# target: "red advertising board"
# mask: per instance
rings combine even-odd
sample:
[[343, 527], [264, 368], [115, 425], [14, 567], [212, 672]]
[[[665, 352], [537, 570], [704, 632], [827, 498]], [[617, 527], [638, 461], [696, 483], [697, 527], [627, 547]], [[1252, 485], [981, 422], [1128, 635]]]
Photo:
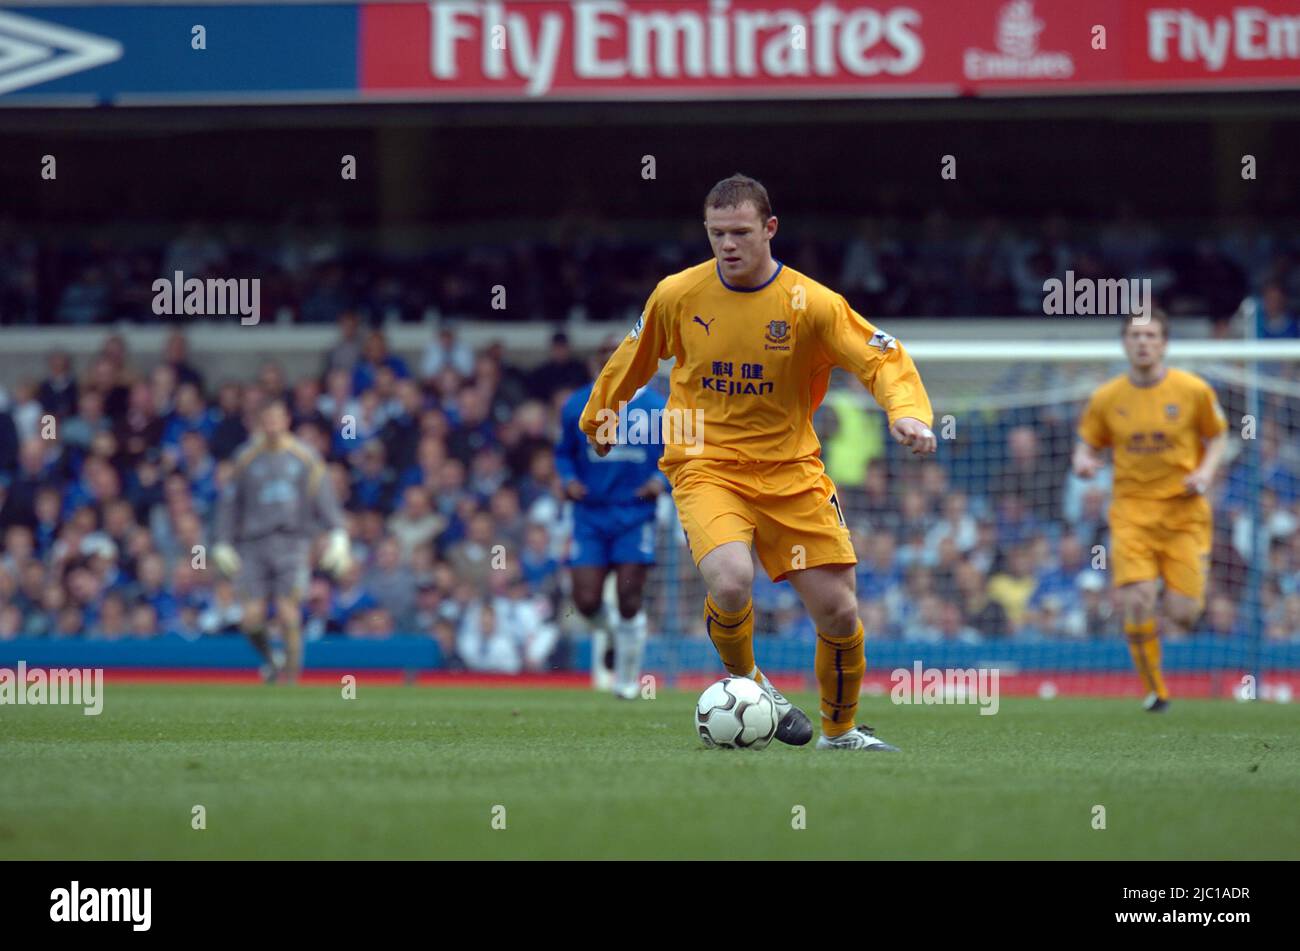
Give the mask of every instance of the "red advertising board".
[[1300, 3], [1121, 0], [871, 0], [542, 0], [440, 0], [426, 4], [367, 4], [360, 10], [359, 77], [362, 97], [444, 99], [636, 99], [932, 96], [1166, 91], [1300, 87]]

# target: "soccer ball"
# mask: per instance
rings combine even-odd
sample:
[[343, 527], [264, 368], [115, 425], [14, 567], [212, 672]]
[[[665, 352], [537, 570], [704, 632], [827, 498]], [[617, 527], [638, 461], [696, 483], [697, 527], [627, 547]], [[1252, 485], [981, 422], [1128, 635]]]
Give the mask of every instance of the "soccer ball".
[[696, 728], [704, 744], [709, 747], [763, 749], [771, 742], [778, 725], [777, 711], [772, 699], [755, 681], [741, 677], [727, 677], [709, 686], [698, 699], [695, 715]]

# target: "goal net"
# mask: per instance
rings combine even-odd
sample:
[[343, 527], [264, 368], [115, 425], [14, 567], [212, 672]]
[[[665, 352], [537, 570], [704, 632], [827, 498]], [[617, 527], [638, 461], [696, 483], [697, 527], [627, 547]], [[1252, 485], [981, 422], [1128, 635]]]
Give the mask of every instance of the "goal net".
[[[893, 670], [996, 668], [1003, 695], [1140, 697], [1146, 691], [1134, 670], [1112, 581], [1109, 531], [1110, 467], [1086, 482], [1070, 473], [1078, 417], [1098, 384], [1126, 370], [1119, 342], [1064, 340], [1046, 343], [970, 341], [910, 342], [934, 405], [939, 452], [921, 462], [889, 440], [883, 415], [858, 383], [839, 371], [817, 420], [828, 470], [835, 480], [859, 558], [856, 589], [868, 639], [867, 691], [890, 690]], [[1214, 528], [1204, 612], [1190, 634], [1178, 636], [1161, 626], [1165, 680], [1174, 696], [1288, 700], [1300, 687], [1300, 343], [1174, 340], [1168, 363], [1198, 374], [1213, 386], [1229, 420], [1227, 453], [1211, 492]], [[699, 619], [704, 591], [671, 511], [660, 523], [659, 556], [649, 601], [652, 630], [668, 635], [652, 646], [648, 665], [685, 687], [716, 676], [719, 668]], [[759, 664], [809, 688], [816, 632], [789, 584], [772, 584], [756, 566], [756, 650]]]

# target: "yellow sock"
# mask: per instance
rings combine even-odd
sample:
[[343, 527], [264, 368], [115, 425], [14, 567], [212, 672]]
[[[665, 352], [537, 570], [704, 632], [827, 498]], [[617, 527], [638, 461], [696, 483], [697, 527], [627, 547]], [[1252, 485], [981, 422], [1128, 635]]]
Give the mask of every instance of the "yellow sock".
[[1160, 668], [1161, 660], [1160, 644], [1155, 628], [1155, 618], [1139, 623], [1126, 622], [1124, 626], [1125, 634], [1133, 662], [1148, 692], [1153, 692], [1161, 699], [1169, 699]]
[[753, 650], [753, 610], [752, 599], [738, 612], [726, 612], [719, 608], [710, 596], [706, 596], [704, 615], [707, 633], [715, 647], [724, 666], [732, 676], [753, 677], [757, 674]]
[[854, 634], [834, 636], [818, 632], [815, 657], [815, 670], [820, 689], [820, 703], [823, 735], [835, 738], [853, 729], [862, 681], [866, 666], [864, 645], [865, 639], [863, 626], [859, 620]]
[[1161, 671], [1161, 645], [1158, 635], [1154, 634], [1142, 644], [1153, 689], [1159, 699], [1167, 700], [1169, 696]]

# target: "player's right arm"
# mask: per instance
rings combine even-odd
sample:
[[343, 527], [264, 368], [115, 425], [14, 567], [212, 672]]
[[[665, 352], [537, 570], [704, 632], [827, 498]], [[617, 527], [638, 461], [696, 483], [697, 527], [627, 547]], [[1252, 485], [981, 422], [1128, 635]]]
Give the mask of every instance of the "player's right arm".
[[649, 382], [657, 370], [660, 361], [668, 356], [668, 338], [667, 315], [660, 299], [660, 284], [651, 295], [637, 324], [611, 356], [598, 376], [580, 419], [580, 428], [600, 455], [606, 455], [616, 442], [618, 409], [620, 404], [631, 399], [639, 388]]
[[213, 547], [212, 556], [214, 564], [224, 576], [233, 577], [240, 569], [240, 559], [234, 547], [233, 542], [242, 511], [242, 486], [246, 469], [247, 452], [238, 454], [231, 468], [228, 482], [222, 489], [218, 499], [214, 530], [215, 543]]
[[1098, 391], [1093, 394], [1080, 419], [1078, 430], [1078, 437], [1072, 459], [1072, 467], [1075, 475], [1085, 480], [1093, 478], [1105, 464], [1104, 449], [1111, 445], [1111, 434], [1105, 420], [1104, 408]]
[[1072, 459], [1072, 467], [1075, 474], [1083, 479], [1092, 479], [1105, 463], [1103, 455], [1083, 440], [1079, 440], [1076, 444]]
[[581, 453], [585, 451], [586, 443], [580, 424], [582, 408], [577, 399], [580, 393], [569, 396], [561, 410], [561, 429], [554, 453], [555, 467], [566, 495], [569, 499], [580, 500], [585, 494], [585, 486], [578, 477], [578, 460]]

